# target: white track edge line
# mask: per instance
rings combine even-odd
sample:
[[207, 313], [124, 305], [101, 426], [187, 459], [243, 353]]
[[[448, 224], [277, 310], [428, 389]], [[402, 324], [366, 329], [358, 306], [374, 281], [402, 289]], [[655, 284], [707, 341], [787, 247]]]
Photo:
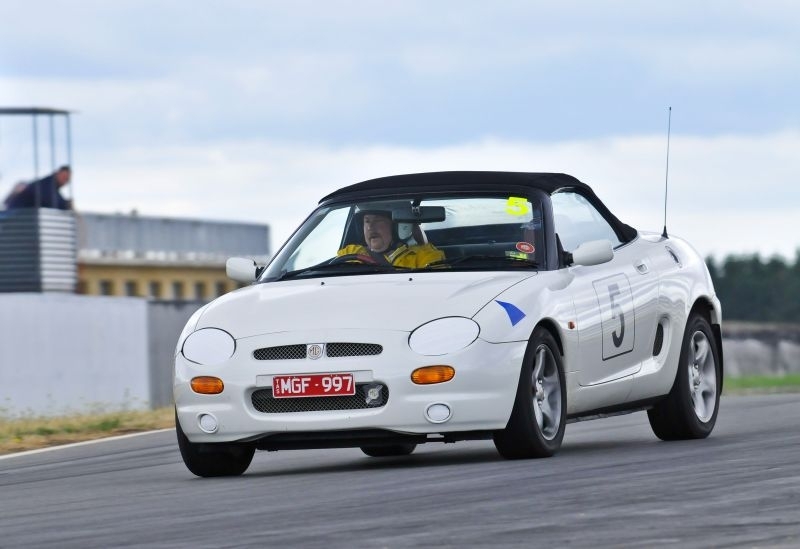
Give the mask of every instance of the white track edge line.
[[0, 461], [11, 458], [28, 456], [43, 453], [89, 445], [120, 440], [169, 431], [174, 431], [174, 428], [167, 428], [163, 429], [142, 432], [95, 439], [92, 440], [60, 445], [3, 455], [0, 455]]

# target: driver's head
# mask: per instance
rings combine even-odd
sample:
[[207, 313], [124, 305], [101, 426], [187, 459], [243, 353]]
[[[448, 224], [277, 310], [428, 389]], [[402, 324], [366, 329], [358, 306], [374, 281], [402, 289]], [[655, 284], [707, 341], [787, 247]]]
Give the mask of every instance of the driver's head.
[[65, 165], [60, 167], [55, 173], [55, 179], [59, 188], [65, 185], [69, 182], [71, 175], [71, 170], [69, 166]]
[[392, 221], [390, 214], [387, 212], [364, 213], [363, 220], [364, 237], [369, 251], [380, 253], [385, 252], [391, 246], [393, 238]]

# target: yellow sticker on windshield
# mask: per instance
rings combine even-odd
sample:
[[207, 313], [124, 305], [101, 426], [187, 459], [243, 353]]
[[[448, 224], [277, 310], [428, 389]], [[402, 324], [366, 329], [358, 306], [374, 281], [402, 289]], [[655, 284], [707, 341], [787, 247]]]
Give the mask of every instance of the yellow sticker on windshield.
[[520, 197], [509, 197], [507, 201], [506, 207], [506, 211], [509, 215], [518, 216], [522, 216], [528, 214], [530, 211], [530, 207], [527, 199]]
[[528, 255], [527, 253], [518, 252], [514, 251], [505, 251], [505, 256], [507, 257], [511, 257], [516, 259], [520, 259], [527, 260], [529, 256]]

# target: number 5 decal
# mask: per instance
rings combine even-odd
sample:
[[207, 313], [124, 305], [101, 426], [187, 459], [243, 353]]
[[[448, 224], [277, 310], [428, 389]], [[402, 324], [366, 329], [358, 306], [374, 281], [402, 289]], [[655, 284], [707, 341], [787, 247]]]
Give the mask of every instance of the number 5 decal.
[[609, 284], [608, 289], [612, 314], [612, 319], [619, 318], [620, 327], [619, 328], [619, 335], [616, 330], [612, 332], [612, 340], [615, 347], [619, 348], [624, 340], [625, 328], [625, 319], [623, 310], [615, 301], [615, 297], [620, 295], [619, 285], [615, 283]]
[[606, 360], [632, 351], [634, 346], [635, 330], [635, 320], [632, 293], [627, 275], [619, 274], [593, 282], [598, 303], [602, 327], [602, 359]]

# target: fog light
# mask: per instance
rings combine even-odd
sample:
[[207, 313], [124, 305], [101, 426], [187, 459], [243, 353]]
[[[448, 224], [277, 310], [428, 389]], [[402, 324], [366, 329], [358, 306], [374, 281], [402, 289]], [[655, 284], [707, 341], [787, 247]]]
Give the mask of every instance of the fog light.
[[455, 369], [449, 366], [437, 365], [435, 366], [427, 366], [414, 370], [411, 375], [411, 380], [416, 384], [424, 385], [425, 384], [435, 384], [450, 381], [455, 376]]
[[218, 424], [217, 420], [213, 415], [209, 414], [201, 414], [198, 419], [199, 426], [201, 430], [207, 433], [212, 433], [216, 432], [218, 428]]
[[212, 395], [221, 393], [224, 389], [224, 385], [222, 380], [218, 378], [209, 376], [199, 376], [201, 377], [196, 377], [191, 380], [191, 386], [193, 391], [200, 394], [207, 394]]
[[450, 419], [451, 415], [451, 410], [448, 405], [441, 403], [436, 403], [428, 406], [425, 413], [427, 420], [432, 423], [443, 423]]

